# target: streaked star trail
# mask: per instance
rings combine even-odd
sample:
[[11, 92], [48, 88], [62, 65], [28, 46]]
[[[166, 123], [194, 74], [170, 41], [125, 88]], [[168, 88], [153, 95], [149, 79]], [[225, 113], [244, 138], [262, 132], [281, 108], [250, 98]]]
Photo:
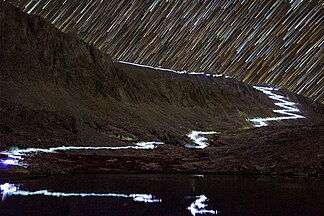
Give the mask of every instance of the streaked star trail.
[[176, 70], [203, 71], [214, 74], [221, 73], [251, 84], [272, 84], [278, 87], [283, 86], [294, 92], [308, 96], [323, 103], [324, 97], [323, 48], [324, 37], [323, 32], [324, 2], [320, 0], [294, 0], [268, 1], [228, 0], [224, 1], [162, 0], [118, 0], [11, 0], [9, 1], [29, 13], [40, 15], [64, 32], [75, 32], [86, 42], [95, 44], [98, 48], [111, 55], [114, 60], [125, 61]]

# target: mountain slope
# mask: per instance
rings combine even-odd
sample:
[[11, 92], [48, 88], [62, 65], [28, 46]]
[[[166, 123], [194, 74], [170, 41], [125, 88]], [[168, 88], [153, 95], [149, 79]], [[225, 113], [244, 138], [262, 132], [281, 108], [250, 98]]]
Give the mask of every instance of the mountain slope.
[[[102, 144], [102, 142], [117, 142], [115, 135], [120, 134], [127, 134], [142, 139], [153, 136], [149, 131], [180, 131], [184, 134], [193, 129], [201, 129], [226, 130], [253, 126], [245, 119], [257, 116], [270, 116], [275, 114], [271, 111], [276, 107], [272, 101], [262, 93], [245, 84], [234, 79], [214, 78], [201, 75], [180, 74], [113, 62], [109, 56], [99, 52], [96, 48], [81, 41], [75, 35], [64, 34], [38, 16], [31, 16], [24, 13], [7, 3], [1, 1], [1, 102], [5, 107], [18, 106], [23, 110], [27, 109], [32, 113], [38, 110], [49, 111], [51, 116], [56, 114], [63, 115], [75, 120], [75, 128], [78, 128], [78, 143], [83, 143], [86, 137], [93, 137], [91, 141], [85, 141], [86, 144]], [[304, 99], [307, 103], [307, 113], [303, 113], [308, 118], [298, 122], [317, 122], [323, 119], [323, 106]], [[19, 119], [14, 121], [7, 119], [9, 115], [5, 111], [2, 115], [2, 122], [11, 122], [15, 125], [15, 121], [19, 122], [24, 121]], [[98, 124], [97, 127], [106, 128], [101, 131], [88, 125]]]
[[[260, 144], [258, 134], [263, 133], [261, 141], [282, 144], [288, 141], [282, 137], [298, 135], [300, 130], [307, 131], [311, 134], [317, 134], [320, 129], [324, 118], [324, 106], [283, 89], [278, 90], [278, 94], [283, 95], [284, 100], [299, 102], [296, 106], [306, 118], [295, 120], [273, 121], [269, 130], [262, 128], [255, 129], [249, 119], [260, 117], [279, 116], [272, 111], [279, 108], [267, 95], [246, 84], [231, 78], [189, 74], [180, 74], [169, 70], [157, 69], [113, 61], [109, 56], [99, 52], [96, 48], [81, 41], [75, 35], [64, 34], [38, 16], [29, 16], [6, 2], [0, 2], [0, 60], [1, 68], [0, 103], [0, 125], [1, 151], [13, 146], [21, 148], [35, 147], [72, 146], [126, 146], [138, 141], [163, 141], [166, 145], [151, 152], [143, 151], [124, 150], [115, 152], [88, 152], [82, 153], [92, 157], [98, 154], [106, 158], [113, 157], [134, 157], [136, 161], [145, 159], [153, 163], [152, 167], [146, 165], [135, 169], [128, 167], [126, 159], [120, 163], [120, 170], [164, 170], [160, 167], [154, 167], [154, 163], [168, 164], [163, 166], [174, 166], [168, 163], [178, 159], [192, 158], [188, 161], [169, 169], [169, 171], [195, 171], [200, 164], [205, 172], [235, 172], [237, 167], [229, 155], [234, 155], [246, 148], [247, 152], [236, 160], [240, 163], [259, 151], [271, 158], [275, 149], [263, 152], [264, 146]], [[185, 145], [192, 141], [186, 136], [191, 130], [218, 131], [223, 135], [210, 136], [212, 150], [188, 150]], [[44, 160], [49, 160], [48, 156], [30, 165], [32, 172], [48, 172], [55, 173], [65, 169], [53, 161], [53, 167], [45, 165]], [[314, 138], [305, 136], [302, 142], [306, 149], [314, 147], [314, 151], [323, 152], [322, 146], [314, 143]], [[313, 154], [302, 156], [306, 160], [315, 161], [323, 158], [314, 158]], [[70, 171], [85, 171], [90, 168], [83, 164], [80, 169], [73, 167]], [[253, 160], [253, 167], [248, 172], [254, 172], [254, 165], [260, 166], [263, 160]], [[230, 163], [228, 169], [218, 167], [226, 161]], [[222, 162], [215, 166], [210, 166], [211, 163], [217, 163], [216, 156]], [[78, 159], [72, 159], [71, 163], [77, 163]], [[284, 172], [281, 163], [279, 172]], [[189, 169], [190, 165], [194, 165], [195, 169]], [[277, 154], [284, 155], [286, 150]], [[197, 164], [197, 157], [202, 162]], [[62, 157], [70, 157], [63, 153]], [[290, 145], [288, 150], [295, 147]]]

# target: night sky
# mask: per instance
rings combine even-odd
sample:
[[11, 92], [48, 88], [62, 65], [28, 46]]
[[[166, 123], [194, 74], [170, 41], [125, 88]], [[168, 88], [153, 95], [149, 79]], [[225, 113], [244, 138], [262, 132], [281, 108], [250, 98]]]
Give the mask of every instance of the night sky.
[[76, 32], [86, 42], [93, 43], [100, 49], [110, 54], [114, 60], [120, 60], [180, 70], [195, 71], [207, 71], [211, 73], [222, 73], [252, 84], [265, 83], [277, 86], [283, 86], [294, 92], [308, 96], [323, 103], [324, 99], [323, 47], [324, 37], [323, 31], [324, 1], [304, 1], [300, 0], [280, 1], [258, 1], [212, 0], [208, 1], [188, 0], [176, 1], [168, 0], [81, 0], [9, 0], [29, 13], [39, 14], [65, 32]]

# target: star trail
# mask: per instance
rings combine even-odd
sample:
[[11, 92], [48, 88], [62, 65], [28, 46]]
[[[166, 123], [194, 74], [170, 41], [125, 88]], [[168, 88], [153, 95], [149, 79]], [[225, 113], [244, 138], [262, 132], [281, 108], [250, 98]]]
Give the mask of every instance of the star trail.
[[271, 84], [277, 87], [283, 86], [296, 93], [310, 97], [323, 103], [324, 97], [323, 48], [324, 37], [323, 32], [324, 2], [307, 0], [271, 1], [226, 0], [222, 1], [175, 0], [82, 0], [9, 0], [15, 5], [21, 8], [27, 13], [40, 15], [64, 32], [75, 32], [85, 41], [95, 45], [101, 50], [111, 55], [115, 61], [124, 61], [182, 71], [204, 71], [212, 74], [221, 73], [251, 84]]

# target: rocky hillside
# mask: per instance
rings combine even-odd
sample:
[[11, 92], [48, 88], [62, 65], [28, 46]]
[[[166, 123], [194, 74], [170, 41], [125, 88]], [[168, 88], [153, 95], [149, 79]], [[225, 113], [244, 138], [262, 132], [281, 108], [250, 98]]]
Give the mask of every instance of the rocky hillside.
[[[107, 55], [102, 53], [92, 46], [81, 41], [73, 34], [64, 34], [40, 17], [26, 14], [6, 2], [0, 1], [0, 27], [1, 101], [0, 118], [1, 148], [6, 148], [13, 145], [21, 147], [32, 146], [48, 146], [69, 144], [90, 145], [103, 145], [109, 143], [123, 144], [121, 137], [130, 137], [134, 140], [162, 140], [169, 143], [180, 144], [190, 130], [213, 130], [220, 131], [253, 128], [252, 124], [247, 119], [259, 116], [264, 117], [276, 115], [271, 111], [277, 107], [266, 95], [248, 85], [233, 79], [222, 77], [217, 78], [200, 75], [179, 74], [155, 69], [151, 69], [115, 62]], [[283, 94], [300, 103], [299, 107], [306, 119], [302, 120], [280, 122], [274, 124], [296, 124], [317, 123], [324, 120], [324, 106], [284, 90]]]

